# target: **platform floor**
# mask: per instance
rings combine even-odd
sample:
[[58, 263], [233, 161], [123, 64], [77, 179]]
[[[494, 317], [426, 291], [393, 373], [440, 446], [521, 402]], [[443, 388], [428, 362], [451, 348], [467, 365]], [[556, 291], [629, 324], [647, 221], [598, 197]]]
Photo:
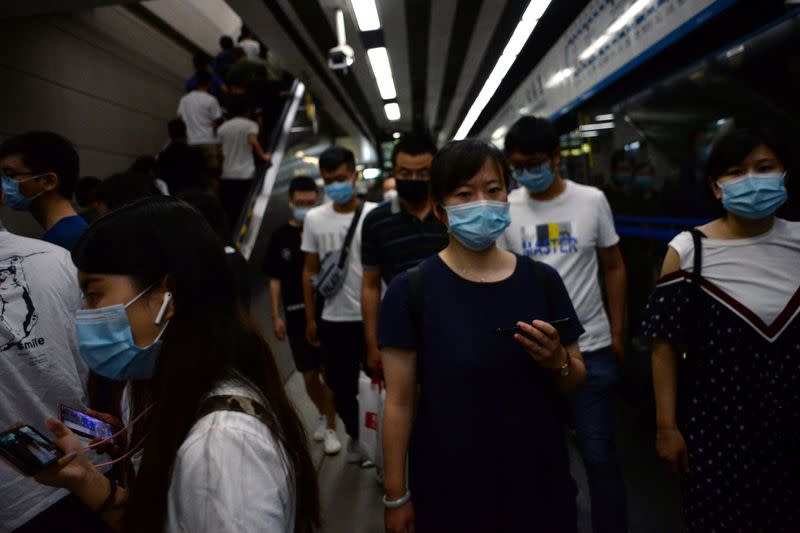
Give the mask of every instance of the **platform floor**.
[[[643, 402], [619, 400], [618, 414], [618, 449], [627, 487], [629, 510], [629, 531], [636, 533], [668, 533], [680, 531], [678, 484], [664, 472], [655, 453], [652, 430], [649, 426], [649, 413], [641, 411]], [[318, 469], [323, 517], [322, 533], [379, 533], [383, 531], [383, 511], [380, 501], [382, 489], [376, 480], [374, 469], [362, 469], [358, 466], [347, 464], [344, 453], [331, 457], [325, 457], [320, 444], [312, 442], [309, 446]], [[317, 415], [315, 408], [305, 393], [302, 378], [295, 370], [287, 343], [280, 343], [273, 336], [265, 286], [254, 291], [253, 316], [272, 346], [289, 395], [310, 433], [316, 425]], [[578, 486], [579, 532], [591, 532], [588, 487], [583, 467], [573, 441], [569, 437], [572, 472]], [[340, 420], [337, 430], [344, 445], [347, 438]]]

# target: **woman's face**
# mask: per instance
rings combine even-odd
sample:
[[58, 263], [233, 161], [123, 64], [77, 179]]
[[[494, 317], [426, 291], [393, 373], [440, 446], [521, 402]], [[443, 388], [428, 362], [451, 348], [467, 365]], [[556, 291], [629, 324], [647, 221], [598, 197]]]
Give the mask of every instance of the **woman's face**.
[[786, 172], [784, 167], [773, 150], [765, 145], [759, 145], [739, 164], [728, 167], [711, 185], [714, 194], [717, 199], [722, 199], [722, 191], [720, 185], [733, 179], [749, 174], [757, 174], [780, 173]]
[[485, 200], [506, 202], [508, 197], [506, 186], [501, 174], [500, 170], [495, 162], [488, 158], [479, 171], [468, 181], [457, 188], [445, 197], [442, 203], [445, 206], [452, 206]]
[[[80, 287], [84, 296], [84, 308], [89, 310], [118, 305], [126, 305], [139, 295], [145, 288], [140, 288], [130, 276], [110, 274], [98, 274], [79, 272], [78, 277]], [[172, 317], [174, 311], [172, 302], [170, 302], [160, 325], [154, 323], [164, 301], [165, 289], [157, 284], [125, 309], [131, 326], [134, 342], [138, 346], [143, 347], [153, 343], [164, 327], [164, 323]]]

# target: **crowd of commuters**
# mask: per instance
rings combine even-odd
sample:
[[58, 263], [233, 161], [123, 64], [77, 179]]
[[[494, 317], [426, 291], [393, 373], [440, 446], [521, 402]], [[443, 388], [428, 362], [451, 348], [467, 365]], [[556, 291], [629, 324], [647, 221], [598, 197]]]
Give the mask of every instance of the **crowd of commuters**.
[[[440, 149], [426, 135], [408, 134], [395, 143], [383, 203], [368, 202], [358, 194], [355, 154], [335, 145], [318, 156], [324, 196], [311, 176], [294, 177], [289, 185], [290, 218], [271, 235], [265, 261], [275, 338], [287, 341], [319, 417], [309, 436], [330, 456], [346, 451], [348, 462], [365, 464], [359, 444], [358, 383], [361, 370], [387, 385], [382, 430], [385, 525], [388, 532], [577, 531], [576, 485], [571, 476], [566, 427], [571, 427], [587, 474], [593, 532], [628, 531], [627, 493], [615, 444], [615, 396], [625, 355], [626, 269], [610, 206], [602, 191], [562, 177], [558, 134], [547, 120], [525, 116], [509, 129], [503, 151], [479, 139], [453, 142]], [[45, 231], [40, 240], [0, 231], [0, 425], [33, 424], [64, 453], [32, 478], [0, 467], [0, 531], [51, 531], [73, 523], [80, 531], [313, 531], [322, 528], [317, 478], [305, 430], [284, 390], [271, 348], [251, 321], [248, 264], [234, 246], [231, 225], [238, 220], [258, 165], [269, 162], [242, 78], [257, 85], [261, 74], [247, 72], [266, 51], [247, 31], [236, 47], [226, 38], [215, 60], [199, 61], [169, 131], [171, 142], [157, 157], [141, 157], [128, 169], [102, 180], [80, 176], [78, 153], [68, 140], [49, 132], [25, 133], [0, 143], [3, 205], [29, 212]], [[661, 277], [643, 312], [642, 336], [651, 338], [656, 413], [656, 453], [681, 481], [685, 530], [793, 531], [799, 529], [800, 465], [800, 302], [795, 265], [800, 261], [800, 225], [775, 216], [787, 199], [787, 149], [763, 131], [732, 130], [717, 140], [705, 164], [709, 191], [719, 204], [720, 218], [671, 240]], [[61, 404], [112, 424], [116, 440], [87, 443], [56, 419]], [[630, 168], [631, 180], [645, 188], [653, 167]], [[344, 422], [346, 444], [337, 435], [337, 418]]]

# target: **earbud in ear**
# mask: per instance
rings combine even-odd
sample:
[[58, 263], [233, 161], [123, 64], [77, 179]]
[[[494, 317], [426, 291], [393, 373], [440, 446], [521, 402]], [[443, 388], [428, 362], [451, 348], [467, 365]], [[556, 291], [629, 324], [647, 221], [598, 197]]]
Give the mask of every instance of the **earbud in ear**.
[[154, 323], [156, 325], [160, 325], [163, 320], [164, 316], [166, 313], [169, 304], [172, 298], [172, 293], [168, 291], [164, 293], [163, 302], [158, 313]]

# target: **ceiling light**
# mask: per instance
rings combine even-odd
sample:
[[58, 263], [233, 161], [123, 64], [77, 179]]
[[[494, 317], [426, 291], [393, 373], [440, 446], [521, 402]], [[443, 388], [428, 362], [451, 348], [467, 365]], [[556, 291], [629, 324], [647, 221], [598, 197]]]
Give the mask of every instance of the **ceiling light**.
[[725, 58], [729, 59], [738, 55], [744, 52], [745, 48], [743, 44], [741, 44], [737, 46], [730, 49], [725, 53]]
[[375, 0], [351, 0], [351, 4], [359, 27], [359, 30], [363, 32], [377, 30], [381, 27], [379, 18], [375, 2]]
[[460, 140], [465, 138], [490, 100], [532, 33], [538, 21], [547, 9], [552, 0], [531, 0], [517, 25], [504, 50], [490, 74], [484, 83], [483, 87], [464, 118], [454, 137], [455, 140]]
[[574, 68], [569, 67], [559, 71], [550, 78], [545, 84], [545, 88], [550, 88], [555, 86], [559, 84], [565, 80], [574, 73]]
[[613, 122], [605, 122], [603, 123], [598, 123], [582, 125], [579, 128], [581, 132], [610, 129], [613, 129], [615, 126]]
[[591, 138], [600, 136], [598, 131], [586, 131], [580, 133], [580, 136], [584, 138]]
[[497, 128], [492, 135], [493, 140], [494, 139], [498, 139], [503, 137], [507, 133], [509, 128], [506, 126], [502, 126], [498, 128]]
[[394, 132], [392, 136], [393, 136], [394, 139], [400, 139], [401, 135], [401, 133], [399, 132]]
[[396, 121], [400, 120], [401, 116], [399, 105], [396, 103], [388, 103], [384, 105], [384, 109], [387, 119], [391, 121]]
[[615, 118], [613, 114], [601, 114], [594, 117], [594, 120], [598, 122], [611, 121]]
[[381, 170], [378, 168], [366, 168], [362, 171], [362, 175], [365, 180], [370, 180], [375, 179], [381, 176]]
[[380, 94], [382, 99], [387, 100], [393, 99], [397, 96], [389, 61], [387, 49], [383, 47], [366, 50], [373, 73], [376, 79]]
[[607, 33], [612, 35], [616, 33], [626, 26], [629, 23], [653, 1], [651, 0], [638, 0], [630, 7], [608, 28]]

